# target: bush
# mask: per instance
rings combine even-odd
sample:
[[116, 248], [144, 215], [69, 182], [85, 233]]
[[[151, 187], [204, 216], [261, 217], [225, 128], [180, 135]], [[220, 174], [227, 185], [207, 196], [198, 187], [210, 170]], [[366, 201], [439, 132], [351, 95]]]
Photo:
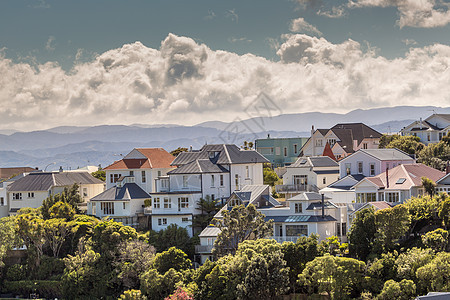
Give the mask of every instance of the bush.
[[26, 265], [18, 264], [14, 264], [7, 269], [5, 280], [14, 281], [26, 280], [26, 275], [28, 274]]
[[32, 281], [30, 280], [23, 280], [21, 281], [4, 281], [2, 289], [2, 293], [12, 293], [18, 295], [22, 295], [27, 297], [31, 294], [38, 294], [42, 298], [61, 298], [61, 285], [59, 281], [41, 280]]
[[36, 276], [38, 280], [59, 280], [62, 275], [64, 272], [65, 265], [63, 259], [54, 258], [52, 257], [44, 256], [41, 261], [40, 267], [38, 268]]

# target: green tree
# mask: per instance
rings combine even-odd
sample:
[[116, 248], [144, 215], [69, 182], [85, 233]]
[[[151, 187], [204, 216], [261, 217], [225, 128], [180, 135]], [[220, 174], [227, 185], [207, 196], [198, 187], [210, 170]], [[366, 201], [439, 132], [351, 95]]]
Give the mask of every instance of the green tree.
[[0, 267], [4, 266], [3, 260], [6, 255], [8, 250], [10, 250], [14, 247], [21, 245], [21, 240], [16, 232], [15, 225], [15, 216], [6, 217], [0, 218]]
[[416, 286], [414, 282], [410, 280], [403, 279], [401, 282], [397, 282], [391, 279], [386, 281], [384, 285], [383, 289], [377, 299], [384, 300], [410, 300], [415, 298], [416, 292]]
[[362, 283], [364, 279], [364, 271], [366, 266], [364, 262], [352, 258], [336, 257], [326, 254], [307, 263], [305, 268], [299, 276], [299, 283], [309, 290], [309, 294], [313, 294], [315, 289], [321, 292], [326, 292], [333, 299], [345, 299], [359, 294]]
[[244, 145], [240, 147], [243, 148], [245, 150], [252, 150], [254, 145], [254, 143], [250, 141], [251, 142], [244, 141], [243, 144]]
[[72, 222], [67, 222], [66, 220], [58, 218], [48, 219], [43, 222], [43, 233], [44, 237], [52, 252], [54, 257], [59, 257], [60, 250], [63, 244], [70, 235], [75, 233], [77, 229], [76, 227], [76, 223]]
[[171, 268], [166, 272], [162, 275], [155, 269], [151, 269], [144, 273], [141, 277], [141, 291], [151, 300], [158, 300], [163, 299], [171, 294], [175, 291], [177, 287], [183, 285], [183, 277], [182, 273], [176, 271], [175, 269]]
[[191, 266], [191, 261], [183, 251], [174, 247], [171, 247], [166, 251], [157, 254], [155, 258], [153, 263], [153, 267], [161, 274], [165, 273], [172, 268], [177, 271], [181, 271], [189, 269]]
[[426, 177], [421, 177], [422, 184], [426, 193], [430, 196], [433, 196], [435, 193], [436, 183], [432, 180]]
[[429, 232], [422, 236], [422, 241], [425, 246], [432, 249], [436, 251], [436, 252], [445, 251], [448, 245], [449, 239], [449, 232], [441, 228], [436, 229], [436, 230]]
[[230, 253], [235, 254], [239, 244], [245, 240], [264, 238], [271, 236], [273, 233], [273, 221], [271, 220], [267, 222], [264, 219], [264, 215], [260, 212], [250, 203], [248, 206], [240, 205], [233, 207], [231, 211], [223, 210], [222, 213], [223, 219], [215, 221], [216, 225], [221, 231], [214, 244], [214, 248], [213, 250], [215, 254], [221, 256]]
[[131, 227], [122, 225], [122, 223], [119, 223], [112, 220], [105, 220], [96, 225], [93, 229], [91, 240], [93, 250], [103, 255], [113, 255], [117, 250], [117, 246], [121, 243], [125, 241], [130, 241], [137, 238], [137, 233], [135, 229]]
[[397, 265], [396, 263], [398, 255], [396, 251], [393, 252], [383, 253], [380, 258], [375, 258], [372, 262], [368, 263], [366, 274], [366, 279], [367, 289], [374, 294], [380, 293], [386, 280], [393, 279], [397, 278]]
[[96, 178], [105, 182], [106, 180], [106, 172], [104, 170], [100, 169], [99, 170], [91, 173], [92, 176]]
[[179, 147], [176, 149], [171, 151], [170, 154], [176, 157], [177, 156], [182, 152], [188, 152], [188, 149], [183, 147]]
[[50, 218], [59, 218], [64, 219], [68, 221], [72, 220], [75, 214], [75, 211], [73, 207], [69, 204], [65, 202], [59, 201], [58, 200], [49, 210]]
[[28, 249], [34, 251], [34, 267], [39, 267], [41, 258], [43, 254], [43, 250], [45, 242], [44, 227], [44, 222], [39, 216], [30, 214], [19, 214], [16, 218], [16, 231], [18, 235], [23, 241], [27, 248]]
[[383, 135], [380, 140], [379, 148], [396, 148], [405, 152], [409, 154], [416, 154], [426, 146], [420, 142], [420, 138], [416, 136], [411, 136], [389, 135]]
[[445, 199], [439, 203], [438, 214], [439, 218], [442, 219], [443, 224], [447, 230], [448, 229], [450, 228], [450, 197], [446, 194], [444, 194]]
[[439, 252], [433, 260], [427, 264], [421, 267], [417, 270], [416, 275], [418, 279], [418, 284], [421, 288], [421, 291], [425, 293], [430, 292], [441, 292], [450, 291], [450, 253], [444, 252]]
[[418, 162], [429, 166], [439, 170], [445, 170], [447, 162], [450, 160], [450, 145], [443, 141], [438, 142], [440, 143], [432, 143], [428, 145], [419, 152], [418, 157]]
[[147, 300], [148, 298], [144, 295], [141, 294], [143, 293], [139, 290], [132, 289], [130, 290], [126, 290], [121, 296], [120, 294], [119, 300]]
[[417, 234], [424, 226], [428, 226], [433, 219], [437, 209], [438, 204], [435, 197], [424, 196], [422, 197], [412, 198], [406, 201], [405, 205], [411, 217], [410, 235], [411, 233]]
[[377, 229], [375, 236], [374, 246], [375, 244], [378, 253], [380, 253], [394, 249], [397, 244], [399, 239], [406, 234], [409, 228], [410, 222], [410, 216], [407, 207], [401, 204], [391, 208], [383, 209], [375, 212], [376, 227]]
[[165, 251], [172, 247], [176, 247], [186, 253], [189, 257], [193, 257], [194, 253], [194, 248], [193, 239], [189, 237], [189, 235], [186, 228], [181, 227], [175, 224], [170, 224], [167, 228], [158, 232], [150, 231], [148, 234], [148, 242], [155, 247], [158, 252]]
[[351, 255], [360, 259], [365, 260], [372, 251], [373, 243], [375, 239], [375, 235], [377, 231], [376, 223], [375, 212], [373, 208], [367, 208], [357, 212], [353, 221], [348, 235], [349, 241], [349, 250]]
[[416, 271], [421, 267], [431, 262], [434, 257], [434, 253], [433, 253], [432, 249], [428, 249], [416, 248], [414, 247], [399, 255], [395, 263], [397, 267], [397, 277], [400, 279], [408, 279], [417, 282]]
[[71, 187], [65, 187], [63, 191], [59, 194], [54, 195], [50, 195], [48, 198], [44, 199], [41, 209], [42, 215], [45, 220], [51, 218], [49, 210], [55, 203], [60, 202], [64, 202], [69, 204], [72, 206], [76, 213], [81, 213], [77, 205], [83, 201], [79, 193], [79, 188], [78, 184], [74, 183]]
[[264, 184], [272, 186], [276, 185], [275, 184], [279, 179], [279, 178], [275, 171], [270, 167], [264, 167], [263, 172], [263, 178]]
[[201, 211], [201, 214], [198, 214], [193, 217], [193, 228], [196, 228], [200, 230], [200, 231], [207, 227], [211, 222], [211, 221], [220, 208], [220, 204], [218, 201], [214, 200], [208, 195], [204, 198], [200, 198], [198, 202], [197, 203], [197, 209]]

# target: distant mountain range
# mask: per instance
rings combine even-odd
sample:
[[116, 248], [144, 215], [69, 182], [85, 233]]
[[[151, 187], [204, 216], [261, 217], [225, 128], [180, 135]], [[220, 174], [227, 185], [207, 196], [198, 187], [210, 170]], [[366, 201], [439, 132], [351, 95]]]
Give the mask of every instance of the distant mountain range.
[[73, 169], [87, 165], [99, 165], [106, 166], [119, 159], [135, 147], [162, 147], [169, 151], [181, 147], [192, 147], [196, 150], [206, 143], [233, 143], [241, 146], [245, 140], [252, 141], [257, 138], [274, 137], [309, 137], [312, 125], [316, 128], [329, 128], [338, 123], [362, 122], [383, 133], [395, 133], [405, 126], [420, 118], [426, 118], [434, 112], [450, 114], [450, 108], [401, 106], [397, 107], [362, 110], [358, 109], [345, 114], [315, 112], [294, 114], [283, 114], [278, 116], [255, 118], [230, 123], [218, 121], [204, 122], [194, 126], [183, 126], [171, 124], [163, 125], [149, 125], [141, 124], [127, 125], [77, 126], [62, 126], [45, 130], [26, 132], [14, 132], [10, 130], [0, 131], [0, 167], [25, 166], [38, 167], [43, 169], [47, 166], [47, 170], [56, 170], [61, 166], [66, 169]]

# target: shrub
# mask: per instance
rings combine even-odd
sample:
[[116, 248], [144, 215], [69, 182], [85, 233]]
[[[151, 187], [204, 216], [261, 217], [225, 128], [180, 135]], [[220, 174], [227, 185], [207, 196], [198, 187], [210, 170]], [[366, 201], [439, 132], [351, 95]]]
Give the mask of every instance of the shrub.
[[27, 271], [27, 267], [26, 265], [18, 264], [14, 264], [7, 269], [5, 280], [14, 281], [26, 280]]
[[11, 293], [18, 295], [28, 296], [31, 294], [38, 294], [42, 298], [61, 298], [61, 286], [59, 281], [41, 280], [34, 280], [36, 281], [28, 280], [23, 280], [21, 281], [4, 281], [3, 286], [2, 292]]

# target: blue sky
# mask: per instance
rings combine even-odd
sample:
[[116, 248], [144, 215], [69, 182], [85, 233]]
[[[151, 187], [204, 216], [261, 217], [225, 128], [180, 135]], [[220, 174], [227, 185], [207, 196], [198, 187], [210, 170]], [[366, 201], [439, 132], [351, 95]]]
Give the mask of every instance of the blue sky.
[[[399, 0], [345, 0], [334, 1], [306, 0], [176, 1], [172, 0], [148, 1], [126, 1], [108, 0], [96, 1], [6, 0], [0, 2], [0, 57], [3, 62], [2, 72], [28, 74], [21, 79], [11, 75], [0, 89], [0, 104], [7, 101], [13, 106], [0, 114], [7, 121], [3, 126], [26, 127], [42, 119], [56, 107], [59, 112], [68, 110], [78, 103], [87, 104], [87, 111], [74, 114], [67, 120], [67, 124], [131, 123], [144, 112], [149, 122], [173, 122], [179, 119], [177, 109], [190, 112], [187, 122], [194, 124], [217, 117], [229, 121], [266, 86], [272, 88], [268, 92], [286, 106], [289, 112], [313, 111], [322, 109], [341, 112], [356, 109], [404, 104], [421, 105], [429, 104], [449, 106], [450, 100], [445, 94], [437, 94], [436, 89], [446, 89], [448, 50], [450, 39], [450, 19], [449, 2], [440, 0]], [[125, 58], [120, 55], [146, 61], [153, 71], [157, 69], [156, 62], [162, 57], [168, 65], [174, 61], [183, 74], [170, 85], [170, 92], [160, 92], [156, 87], [161, 82], [152, 77], [141, 79], [149, 71], [122, 65], [114, 76], [133, 73], [133, 79], [110, 95], [105, 68], [98, 70], [98, 63], [109, 59], [121, 61]], [[261, 83], [261, 78], [245, 85], [225, 87], [223, 78], [247, 78], [247, 69], [272, 82], [269, 86]], [[117, 120], [107, 117], [104, 101], [109, 97], [122, 99], [119, 106], [123, 117]], [[337, 69], [344, 77], [337, 87], [343, 94], [333, 97], [337, 92], [332, 90], [333, 75]], [[300, 91], [286, 89], [297, 83], [298, 78], [311, 83]], [[392, 78], [392, 69], [403, 68], [410, 71], [404, 78]], [[195, 80], [206, 93], [187, 89], [186, 80]], [[315, 107], [305, 101], [316, 99], [321, 103], [333, 103], [325, 108]], [[147, 87], [144, 91], [135, 91], [137, 77]], [[19, 109], [24, 103], [34, 106], [34, 111], [23, 112]], [[205, 79], [221, 82], [221, 86], [204, 85]], [[172, 56], [164, 56], [161, 44], [166, 44]], [[89, 86], [97, 75], [106, 80]], [[128, 96], [139, 102], [135, 107], [126, 101]], [[16, 90], [21, 83], [24, 79], [30, 86]], [[161, 51], [150, 58], [146, 53], [150, 50]], [[59, 125], [61, 121], [49, 119], [49, 125]], [[223, 73], [218, 80], [214, 80], [216, 72]], [[223, 49], [228, 58], [218, 57]], [[441, 82], [424, 82], [439, 77]], [[381, 84], [386, 91], [374, 91]], [[177, 50], [185, 57], [178, 61]], [[214, 106], [222, 113], [217, 116], [214, 112]], [[376, 70], [376, 74], [367, 74], [370, 69]], [[193, 70], [195, 76], [184, 76]], [[197, 56], [204, 52], [207, 59]], [[275, 91], [283, 90], [283, 94], [276, 95]], [[286, 78], [274, 72], [286, 73]], [[134, 45], [131, 50], [123, 45]], [[242, 92], [243, 87], [252, 92]], [[424, 69], [432, 72], [424, 75]], [[227, 66], [227, 72], [220, 67]], [[60, 77], [64, 83], [57, 82]]]

